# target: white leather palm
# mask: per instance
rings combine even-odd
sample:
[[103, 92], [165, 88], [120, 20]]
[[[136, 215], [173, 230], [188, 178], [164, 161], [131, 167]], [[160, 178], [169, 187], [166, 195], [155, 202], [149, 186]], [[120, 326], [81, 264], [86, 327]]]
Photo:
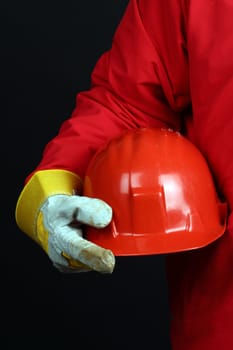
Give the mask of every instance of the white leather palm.
[[[44, 225], [49, 234], [48, 241], [48, 254], [54, 265], [62, 272], [83, 272], [93, 270], [104, 273], [112, 273], [115, 263], [115, 258], [112, 252], [97, 245], [83, 238], [82, 224], [89, 225], [100, 229], [106, 226], [110, 223], [112, 216], [112, 209], [108, 204], [99, 199], [91, 198], [83, 196], [73, 195], [55, 195], [48, 198], [41, 208], [43, 215]], [[77, 262], [81, 262], [80, 267], [75, 268], [70, 266], [69, 259], [65, 258], [64, 254]]]

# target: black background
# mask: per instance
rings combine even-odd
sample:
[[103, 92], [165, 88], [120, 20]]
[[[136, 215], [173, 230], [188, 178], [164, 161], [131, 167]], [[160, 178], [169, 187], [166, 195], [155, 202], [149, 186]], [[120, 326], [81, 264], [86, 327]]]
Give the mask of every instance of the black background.
[[70, 115], [75, 103], [75, 97], [78, 92], [89, 87], [91, 71], [100, 55], [110, 47], [113, 34], [128, 2], [124, 0], [46, 1], [13, 0], [1, 4], [1, 73], [1, 95], [3, 99], [1, 111], [2, 133], [1, 157], [2, 161], [2, 192], [4, 196], [2, 202], [2, 218], [6, 219], [2, 231], [2, 272], [5, 278], [2, 284], [2, 339], [6, 339], [8, 348], [13, 349], [21, 346], [25, 349], [58, 349], [77, 348], [118, 349], [151, 348], [159, 350], [169, 349], [168, 324], [169, 316], [164, 256], [117, 258], [116, 269], [112, 275], [101, 275], [96, 273], [64, 275], [55, 270], [44, 252], [29, 238], [17, 228], [14, 217], [15, 206], [25, 178], [40, 160], [42, 150], [51, 137], [55, 136], [62, 121]]

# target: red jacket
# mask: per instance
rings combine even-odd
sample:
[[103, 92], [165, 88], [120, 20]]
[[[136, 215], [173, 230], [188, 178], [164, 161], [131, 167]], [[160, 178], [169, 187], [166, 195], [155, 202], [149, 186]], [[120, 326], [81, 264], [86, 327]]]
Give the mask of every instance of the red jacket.
[[166, 126], [179, 130], [192, 140], [205, 156], [213, 172], [219, 192], [229, 203], [229, 217], [227, 230], [223, 237], [206, 248], [190, 252], [169, 255], [167, 259], [172, 317], [171, 328], [171, 337], [174, 350], [233, 350], [233, 217], [232, 213], [233, 201], [233, 0], [161, 0], [131, 0], [115, 35], [111, 50], [105, 53], [97, 63], [92, 75], [92, 85], [89, 91], [79, 93], [77, 97], [77, 105], [70, 119], [64, 122], [58, 135], [47, 144], [41, 161], [35, 171], [47, 169], [66, 169], [83, 177], [88, 163], [94, 152], [108, 140], [123, 133], [125, 130], [143, 126]]

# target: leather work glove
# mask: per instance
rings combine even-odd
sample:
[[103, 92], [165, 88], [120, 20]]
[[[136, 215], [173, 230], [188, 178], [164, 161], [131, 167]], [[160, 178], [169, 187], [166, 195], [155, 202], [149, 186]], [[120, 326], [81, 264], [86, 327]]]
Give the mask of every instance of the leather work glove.
[[63, 272], [84, 272], [93, 270], [103, 273], [112, 273], [115, 263], [115, 258], [112, 252], [97, 245], [83, 238], [82, 225], [89, 225], [100, 229], [106, 226], [110, 223], [112, 216], [112, 209], [108, 204], [99, 199], [75, 195], [62, 195], [59, 194], [48, 197], [40, 209], [43, 216], [43, 223], [48, 233], [48, 255], [56, 268]]

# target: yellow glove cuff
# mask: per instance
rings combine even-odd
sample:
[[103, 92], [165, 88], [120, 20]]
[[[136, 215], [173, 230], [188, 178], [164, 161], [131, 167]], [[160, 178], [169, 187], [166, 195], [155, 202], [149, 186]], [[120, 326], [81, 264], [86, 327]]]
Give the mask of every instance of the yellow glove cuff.
[[17, 224], [21, 230], [27, 234], [38, 243], [47, 251], [48, 239], [48, 234], [43, 225], [42, 216], [39, 212], [41, 206], [49, 196], [57, 194], [65, 194], [69, 195], [81, 193], [82, 183], [82, 179], [74, 173], [64, 170], [55, 170], [44, 170], [36, 172], [25, 186], [22, 191], [17, 202], [15, 216]]

